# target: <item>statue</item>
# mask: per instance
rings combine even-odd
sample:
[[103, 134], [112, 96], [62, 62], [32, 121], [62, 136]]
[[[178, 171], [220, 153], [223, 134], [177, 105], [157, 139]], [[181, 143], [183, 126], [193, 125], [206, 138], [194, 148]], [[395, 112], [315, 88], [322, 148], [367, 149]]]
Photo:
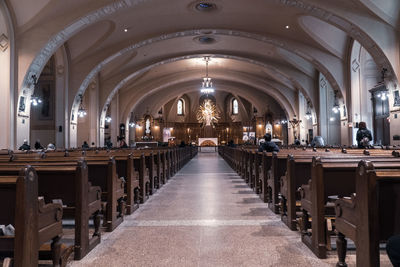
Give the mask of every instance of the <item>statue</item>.
[[271, 134], [272, 137], [273, 129], [272, 125], [268, 120], [268, 123], [266, 125], [265, 132]]
[[218, 112], [215, 105], [212, 103], [210, 99], [206, 99], [202, 105], [200, 107], [197, 113], [197, 117], [198, 121], [203, 123], [205, 127], [206, 126], [212, 126], [213, 124], [218, 122], [219, 116]]
[[151, 133], [150, 124], [150, 120], [151, 119], [147, 118], [145, 124], [146, 129], [145, 132], [146, 134], [150, 134]]

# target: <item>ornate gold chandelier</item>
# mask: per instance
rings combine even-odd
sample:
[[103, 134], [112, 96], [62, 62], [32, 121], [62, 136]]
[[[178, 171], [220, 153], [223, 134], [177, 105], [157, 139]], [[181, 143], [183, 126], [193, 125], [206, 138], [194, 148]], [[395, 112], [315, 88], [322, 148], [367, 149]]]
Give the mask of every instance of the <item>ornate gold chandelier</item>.
[[202, 123], [203, 123], [203, 126], [209, 126], [213, 125], [219, 121], [220, 117], [220, 116], [216, 106], [210, 99], [205, 99], [202, 105], [200, 105], [199, 109], [197, 112], [197, 120]]

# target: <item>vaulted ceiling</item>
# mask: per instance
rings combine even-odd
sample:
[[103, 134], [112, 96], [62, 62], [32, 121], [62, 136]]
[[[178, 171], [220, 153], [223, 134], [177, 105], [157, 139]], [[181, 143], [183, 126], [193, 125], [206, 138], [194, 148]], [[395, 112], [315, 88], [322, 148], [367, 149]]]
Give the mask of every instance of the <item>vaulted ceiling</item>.
[[400, 63], [398, 41], [400, 20], [399, 15], [400, 5], [398, 0], [341, 0], [331, 1], [309, 0], [255, 0], [251, 1], [233, 0], [212, 0], [208, 1], [174, 0], [169, 1], [157, 0], [80, 0], [58, 1], [42, 0], [30, 1], [8, 0], [8, 4], [14, 15], [19, 54], [18, 63], [19, 74], [18, 79], [22, 89], [31, 73], [40, 72], [48, 58], [59, 48], [65, 49], [69, 59], [69, 102], [70, 108], [79, 102], [78, 94], [83, 94], [90, 83], [95, 79], [100, 85], [99, 111], [104, 110], [117, 92], [120, 96], [121, 102], [119, 110], [122, 117], [127, 117], [137, 105], [145, 106], [154, 103], [166, 103], [174, 97], [198, 88], [205, 71], [203, 56], [211, 56], [209, 73], [216, 85], [234, 94], [245, 96], [257, 102], [257, 96], [264, 94], [273, 98], [290, 116], [297, 112], [296, 96], [300, 91], [318, 110], [318, 72], [323, 73], [332, 86], [345, 100], [348, 87], [348, 60], [352, 39], [356, 39], [368, 50], [379, 66], [388, 68], [392, 77], [399, 76]]

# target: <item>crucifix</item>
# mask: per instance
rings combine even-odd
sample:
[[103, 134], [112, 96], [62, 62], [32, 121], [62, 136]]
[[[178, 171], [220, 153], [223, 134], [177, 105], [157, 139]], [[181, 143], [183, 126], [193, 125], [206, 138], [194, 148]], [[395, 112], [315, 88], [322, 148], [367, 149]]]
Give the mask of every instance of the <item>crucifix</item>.
[[293, 129], [294, 139], [297, 139], [297, 128], [300, 124], [302, 121], [297, 119], [296, 113], [291, 121], [290, 119], [289, 121]]

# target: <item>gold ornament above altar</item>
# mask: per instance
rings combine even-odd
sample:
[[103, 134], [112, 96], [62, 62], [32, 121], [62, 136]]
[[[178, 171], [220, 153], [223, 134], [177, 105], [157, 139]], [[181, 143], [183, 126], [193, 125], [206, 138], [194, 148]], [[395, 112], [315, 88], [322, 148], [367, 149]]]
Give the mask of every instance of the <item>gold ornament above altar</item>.
[[219, 121], [220, 117], [220, 116], [216, 106], [210, 99], [206, 99], [200, 107], [197, 113], [197, 120], [202, 123], [203, 123], [204, 126], [209, 126], [213, 125]]

